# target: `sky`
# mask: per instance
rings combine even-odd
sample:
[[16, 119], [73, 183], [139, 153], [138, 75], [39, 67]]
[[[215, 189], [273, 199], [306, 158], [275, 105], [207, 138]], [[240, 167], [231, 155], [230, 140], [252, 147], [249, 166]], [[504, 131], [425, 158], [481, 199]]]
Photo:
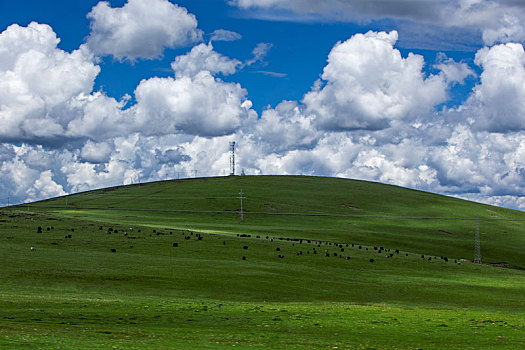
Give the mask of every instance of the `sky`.
[[236, 172], [251, 175], [276, 174], [330, 176], [377, 181], [525, 211], [525, 12], [525, 2], [514, 0], [175, 0], [50, 1], [20, 0], [0, 3], [0, 205], [26, 202], [109, 186], [196, 176], [224, 176], [229, 174], [229, 141], [236, 141]]

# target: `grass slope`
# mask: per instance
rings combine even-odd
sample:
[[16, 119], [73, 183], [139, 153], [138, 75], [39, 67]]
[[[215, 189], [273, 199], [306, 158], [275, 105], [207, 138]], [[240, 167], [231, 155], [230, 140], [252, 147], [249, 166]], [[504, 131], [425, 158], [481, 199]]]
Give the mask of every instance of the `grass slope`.
[[[327, 178], [265, 176], [197, 179], [121, 187], [78, 194], [60, 198], [0, 211], [0, 261], [4, 269], [0, 277], [0, 347], [21, 349], [76, 348], [243, 348], [438, 348], [443, 349], [505, 348], [512, 349], [524, 347], [523, 333], [525, 328], [524, 270], [454, 262], [454, 258], [472, 258], [474, 220], [407, 218], [420, 217], [503, 219], [521, 220], [523, 213], [395, 187], [359, 181]], [[524, 236], [520, 221], [480, 221], [483, 259], [523, 266]], [[247, 214], [241, 223], [237, 194], [241, 188], [246, 197], [243, 204]]]

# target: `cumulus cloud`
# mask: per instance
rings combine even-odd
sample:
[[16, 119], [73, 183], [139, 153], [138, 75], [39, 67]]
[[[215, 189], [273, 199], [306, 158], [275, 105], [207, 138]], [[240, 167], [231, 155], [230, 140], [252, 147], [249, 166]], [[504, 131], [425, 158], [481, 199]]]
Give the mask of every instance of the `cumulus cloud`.
[[92, 163], [105, 163], [109, 161], [111, 152], [112, 152], [113, 148], [109, 143], [105, 142], [96, 143], [90, 140], [88, 140], [82, 148], [80, 152], [81, 158], [86, 161]]
[[241, 65], [241, 62], [235, 59], [231, 59], [214, 51], [211, 42], [208, 44], [200, 44], [192, 48], [192, 49], [188, 54], [176, 57], [175, 61], [170, 65], [175, 72], [177, 78], [187, 76], [192, 77], [202, 71], [207, 71], [213, 74], [220, 73], [224, 75], [234, 74]]
[[328, 64], [324, 69], [321, 82], [305, 95], [303, 101], [307, 107], [307, 112], [316, 115], [315, 123], [326, 130], [379, 129], [388, 127], [393, 120], [410, 119], [422, 114], [427, 114], [436, 105], [446, 100], [447, 85], [442, 76], [436, 75], [425, 77], [422, 71], [424, 63], [423, 56], [409, 54], [407, 58], [403, 58], [398, 50], [393, 47], [398, 37], [397, 32], [370, 32], [356, 35], [344, 42], [336, 44], [329, 54]]
[[525, 130], [525, 51], [521, 44], [509, 43], [494, 46], [490, 48], [485, 47], [477, 52], [474, 62], [483, 69], [480, 83], [475, 86], [473, 93], [465, 105], [459, 109], [460, 115], [467, 119], [479, 129], [497, 132]]
[[464, 62], [457, 62], [451, 58], [447, 58], [443, 55], [441, 55], [438, 60], [439, 62], [433, 66], [440, 71], [444, 76], [446, 82], [451, 85], [458, 84], [464, 84], [466, 78], [470, 77], [474, 77], [477, 75], [468, 64]]
[[294, 101], [283, 101], [274, 109], [266, 109], [262, 114], [260, 118], [250, 131], [256, 139], [258, 144], [265, 147], [265, 152], [270, 153], [280, 153], [297, 149], [309, 149], [314, 146], [318, 139], [319, 133], [313, 125], [312, 118], [304, 116], [304, 110]]
[[87, 45], [93, 53], [100, 56], [111, 55], [120, 61], [125, 60], [134, 61], [139, 58], [148, 59], [153, 59], [161, 56], [165, 48], [183, 47], [194, 42], [202, 40], [202, 31], [197, 28], [197, 20], [193, 14], [189, 14], [185, 8], [176, 5], [167, 0], [130, 0], [120, 8], [111, 8], [109, 2], [101, 1], [95, 6], [87, 16], [91, 21], [91, 32], [87, 40]]
[[141, 82], [135, 91], [137, 102], [136, 111], [138, 123], [145, 134], [154, 135], [170, 133], [181, 133], [205, 136], [219, 136], [233, 133], [241, 125], [242, 119], [248, 117], [248, 111], [241, 106], [245, 100], [246, 91], [239, 84], [223, 82], [214, 78], [208, 71], [202, 71], [193, 77], [186, 76], [178, 78], [152, 78]]
[[69, 101], [77, 96], [90, 93], [93, 88], [94, 81], [100, 70], [98, 66], [93, 63], [91, 57], [81, 49], [68, 53], [57, 48], [58, 40], [51, 27], [33, 22], [26, 27], [12, 25], [0, 34], [0, 107], [0, 140], [30, 140], [36, 138], [57, 138], [64, 134], [68, 122], [74, 117], [70, 113], [64, 112]]

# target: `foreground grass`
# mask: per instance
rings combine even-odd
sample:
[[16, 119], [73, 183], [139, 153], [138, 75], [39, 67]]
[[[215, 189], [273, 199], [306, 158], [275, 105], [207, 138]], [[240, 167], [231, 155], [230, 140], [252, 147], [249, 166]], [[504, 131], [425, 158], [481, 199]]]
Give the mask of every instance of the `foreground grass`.
[[[48, 204], [0, 211], [0, 265], [0, 348], [25, 349], [81, 349], [256, 348], [449, 349], [524, 348], [525, 270], [479, 265], [460, 260], [465, 252], [472, 249], [468, 224], [462, 222], [440, 235], [432, 222], [407, 220], [385, 222], [378, 218], [314, 217], [277, 217], [273, 220], [249, 215], [242, 224], [236, 214], [177, 213], [173, 212], [80, 209], [81, 203], [70, 200], [77, 208], [54, 208]], [[483, 252], [501, 261], [504, 252], [516, 266], [522, 266], [522, 229], [517, 222], [501, 222], [486, 231]], [[463, 201], [450, 203], [444, 200], [435, 211], [442, 214], [455, 206], [456, 214], [467, 215], [484, 210], [485, 214], [519, 218], [521, 214], [489, 207], [469, 208]], [[106, 206], [112, 201], [144, 208], [161, 204], [130, 199], [129, 189], [109, 191]], [[306, 193], [298, 203], [271, 204], [271, 210], [315, 211]], [[172, 198], [174, 193], [155, 184], [141, 187], [152, 195]], [[204, 210], [215, 199], [187, 201], [182, 207]], [[178, 194], [178, 200], [163, 202], [167, 209], [173, 208], [185, 201], [183, 194], [196, 194], [195, 189]], [[375, 213], [388, 207], [379, 203], [359, 202]], [[328, 211], [349, 210], [326, 199]], [[188, 183], [203, 192], [210, 191], [203, 182]], [[419, 214], [429, 209], [420, 208], [427, 201], [413, 197], [411, 204], [420, 203]], [[88, 193], [77, 198], [87, 201], [92, 194]], [[264, 197], [263, 204], [272, 200]]]
[[259, 349], [308, 348], [342, 348], [363, 349], [378, 348], [401, 349], [433, 348], [448, 349], [484, 349], [499, 348], [518, 349], [524, 346], [523, 335], [525, 324], [521, 316], [506, 313], [395, 307], [383, 305], [358, 305], [347, 303], [258, 303], [220, 302], [208, 300], [175, 301], [156, 298], [83, 298], [67, 296], [40, 296], [15, 294], [0, 296], [0, 305], [10, 318], [1, 320], [0, 337], [0, 347], [23, 349], [75, 348], [106, 349], [184, 348], [215, 349], [238, 347]]

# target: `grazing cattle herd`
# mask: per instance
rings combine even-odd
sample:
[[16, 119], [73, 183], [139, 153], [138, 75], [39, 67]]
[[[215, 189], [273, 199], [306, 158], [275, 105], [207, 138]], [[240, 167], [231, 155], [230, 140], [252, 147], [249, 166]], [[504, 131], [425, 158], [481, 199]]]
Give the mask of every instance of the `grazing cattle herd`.
[[[369, 251], [369, 247], [362, 244], [354, 243], [344, 243], [321, 240], [317, 240], [301, 238], [281, 237], [244, 234], [237, 234], [236, 237], [243, 239], [243, 244], [248, 239], [254, 239], [271, 243], [279, 244], [278, 241], [283, 243], [273, 248], [278, 259], [286, 259], [283, 250], [286, 246], [283, 242], [287, 242], [289, 253], [297, 256], [310, 255], [317, 255], [322, 247], [326, 258], [337, 258], [348, 261], [352, 259], [349, 253], [353, 247], [364, 252]], [[370, 248], [376, 258], [367, 257], [369, 263], [374, 263], [378, 257], [389, 259], [399, 256], [409, 257], [410, 254], [406, 251], [403, 255], [399, 249], [392, 249], [381, 246], [374, 246]], [[194, 238], [198, 241], [202, 241], [204, 237], [202, 233], [194, 232], [190, 230], [180, 230], [166, 229], [166, 232], [160, 231], [156, 229], [152, 229], [152, 233], [148, 237], [169, 235], [173, 235], [173, 231], [177, 231], [183, 236], [184, 240], [188, 241]], [[137, 239], [142, 229], [135, 229], [131, 227], [127, 229], [108, 227], [104, 232], [108, 235], [121, 233], [124, 238], [131, 239]], [[421, 253], [421, 259], [427, 261], [440, 260], [446, 263], [449, 263], [449, 258], [444, 256], [426, 256]], [[37, 234], [43, 234], [43, 226], [37, 226]], [[172, 247], [176, 248], [181, 247], [180, 242], [172, 242]], [[66, 239], [72, 239], [73, 235], [68, 233], [63, 237]], [[113, 253], [117, 253], [117, 249], [113, 247], [108, 249]], [[249, 246], [245, 244], [240, 247], [244, 250], [248, 250]], [[248, 260], [247, 254], [241, 256], [242, 261]], [[47, 232], [56, 229], [52, 226], [46, 228]], [[461, 264], [460, 260], [454, 258], [454, 263]], [[221, 245], [226, 246], [228, 241], [223, 240]], [[98, 226], [99, 231], [104, 231], [104, 227]], [[75, 232], [75, 228], [71, 228], [66, 231]], [[30, 251], [37, 251], [36, 247], [31, 247]], [[130, 235], [134, 232], [138, 234], [134, 236]], [[53, 242], [53, 246], [59, 243]]]

